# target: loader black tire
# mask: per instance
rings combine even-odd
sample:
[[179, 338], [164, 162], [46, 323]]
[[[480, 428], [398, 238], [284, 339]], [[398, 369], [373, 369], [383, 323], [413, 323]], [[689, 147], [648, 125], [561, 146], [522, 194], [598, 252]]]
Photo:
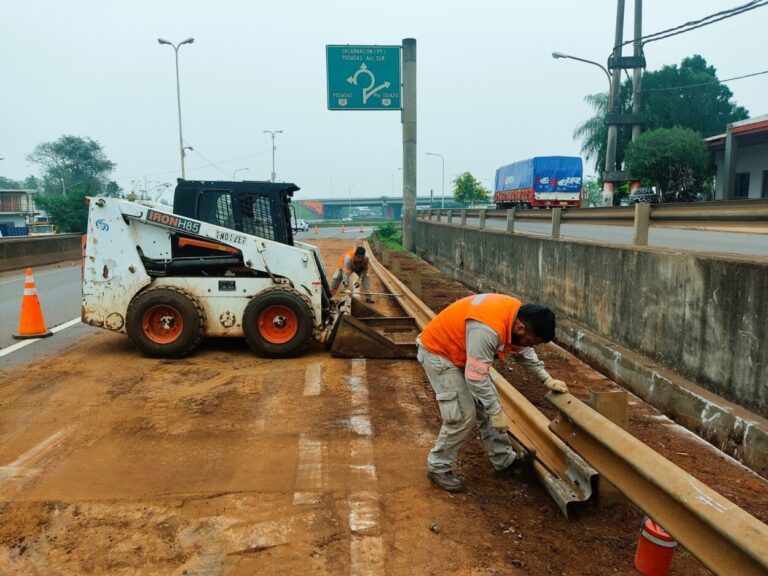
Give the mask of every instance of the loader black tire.
[[133, 345], [146, 356], [156, 358], [180, 358], [192, 352], [201, 342], [205, 327], [205, 318], [202, 308], [192, 295], [181, 289], [174, 287], [151, 288], [136, 295], [132, 300], [128, 308], [126, 320], [126, 332]]
[[314, 323], [311, 309], [305, 300], [293, 291], [280, 288], [274, 288], [263, 292], [252, 299], [246, 307], [243, 317], [243, 329], [246, 340], [256, 354], [269, 358], [283, 358], [299, 356], [307, 347], [312, 335]]

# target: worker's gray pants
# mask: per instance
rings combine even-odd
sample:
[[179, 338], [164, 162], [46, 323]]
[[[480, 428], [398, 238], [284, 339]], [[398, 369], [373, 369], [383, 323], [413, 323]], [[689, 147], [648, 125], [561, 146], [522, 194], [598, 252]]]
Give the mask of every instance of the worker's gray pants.
[[496, 470], [501, 470], [512, 464], [516, 456], [506, 433], [500, 433], [490, 426], [489, 418], [482, 404], [474, 398], [466, 381], [462, 370], [446, 359], [431, 353], [419, 344], [417, 359], [423, 366], [437, 399], [443, 423], [436, 443], [428, 457], [428, 471], [440, 473], [451, 471], [459, 453], [477, 423], [484, 443], [488, 451], [491, 462]]
[[[330, 286], [331, 293], [334, 293], [342, 282], [343, 277], [343, 273], [341, 269], [337, 269], [331, 281]], [[360, 281], [364, 292], [370, 292], [370, 280], [367, 273], [367, 269], [358, 274], [359, 281]]]

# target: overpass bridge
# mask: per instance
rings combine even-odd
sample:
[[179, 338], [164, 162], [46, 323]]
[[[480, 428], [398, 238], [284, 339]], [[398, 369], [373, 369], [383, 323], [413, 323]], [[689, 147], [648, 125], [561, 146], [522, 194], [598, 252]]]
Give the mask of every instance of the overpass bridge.
[[[375, 216], [390, 220], [398, 220], [402, 219], [403, 200], [402, 196], [380, 196], [378, 197], [368, 197], [300, 199], [295, 202], [309, 209], [320, 218], [329, 219], [339, 219], [357, 214]], [[420, 196], [416, 198], [418, 209], [441, 208], [441, 197]], [[444, 203], [444, 209], [455, 209], [467, 207], [465, 205], [446, 199]]]

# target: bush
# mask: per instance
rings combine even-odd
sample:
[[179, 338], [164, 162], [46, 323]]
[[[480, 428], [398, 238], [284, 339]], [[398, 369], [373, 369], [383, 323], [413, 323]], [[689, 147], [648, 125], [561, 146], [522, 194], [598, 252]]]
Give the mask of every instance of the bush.
[[377, 226], [375, 233], [377, 238], [390, 249], [398, 251], [403, 251], [402, 241], [402, 231], [399, 225], [393, 222], [387, 222]]

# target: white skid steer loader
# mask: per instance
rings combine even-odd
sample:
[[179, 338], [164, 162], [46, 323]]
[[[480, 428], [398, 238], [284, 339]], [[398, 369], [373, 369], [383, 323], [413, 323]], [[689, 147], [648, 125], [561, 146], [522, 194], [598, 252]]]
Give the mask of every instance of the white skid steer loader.
[[[244, 337], [255, 352], [266, 357], [289, 357], [301, 354], [312, 340], [332, 344], [338, 332], [344, 344], [331, 349], [338, 356], [412, 357], [412, 347], [395, 343], [365, 325], [365, 318], [339, 322], [363, 305], [349, 299], [333, 302], [318, 248], [293, 240], [291, 196], [299, 187], [289, 183], [257, 182], [179, 181], [175, 192], [173, 209], [106, 197], [90, 198], [87, 237], [84, 251], [82, 322], [127, 335], [137, 349], [150, 357], [179, 358], [193, 351], [204, 337]], [[376, 316], [372, 309], [363, 309], [363, 316]], [[339, 332], [339, 324], [347, 325]]]

